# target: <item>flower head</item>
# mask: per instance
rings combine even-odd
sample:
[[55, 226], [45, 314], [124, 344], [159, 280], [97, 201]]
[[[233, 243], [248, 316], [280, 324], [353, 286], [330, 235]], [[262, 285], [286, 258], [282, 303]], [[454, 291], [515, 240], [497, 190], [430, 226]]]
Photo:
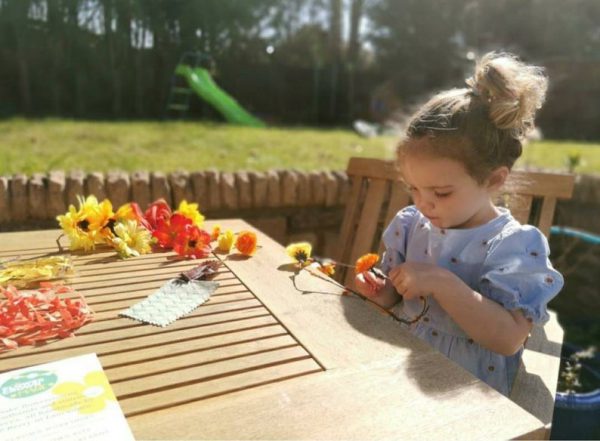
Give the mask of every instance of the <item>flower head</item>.
[[286, 247], [286, 253], [291, 257], [298, 263], [302, 265], [306, 265], [310, 263], [311, 259], [312, 245], [307, 242], [300, 242], [296, 243], [292, 243]]
[[145, 219], [143, 214], [138, 204], [134, 202], [130, 202], [122, 205], [116, 212], [114, 217], [117, 222], [128, 220], [133, 220], [147, 229], [150, 230], [152, 229], [150, 223]]
[[235, 245], [238, 251], [244, 255], [251, 256], [256, 252], [257, 244], [257, 238], [256, 234], [250, 231], [241, 231], [238, 235]]
[[126, 221], [117, 222], [114, 227], [115, 236], [111, 238], [110, 243], [116, 250], [120, 257], [125, 258], [149, 253], [151, 250], [150, 244], [151, 240], [151, 235], [149, 231], [134, 220], [124, 220]]
[[217, 224], [217, 225], [214, 226], [211, 235], [211, 240], [216, 240], [218, 239], [221, 232], [221, 226]]
[[355, 268], [355, 273], [358, 274], [369, 270], [375, 266], [379, 259], [379, 256], [376, 254], [370, 253], [362, 256], [356, 261]]
[[194, 258], [200, 258], [207, 257], [211, 251], [209, 244], [211, 239], [210, 234], [194, 225], [188, 225], [188, 227], [178, 235], [174, 241], [173, 246], [174, 251], [183, 256], [188, 256]]
[[189, 203], [185, 200], [182, 200], [176, 212], [190, 219], [194, 225], [200, 227], [204, 220], [204, 216], [199, 212], [197, 203]]
[[170, 207], [165, 200], [161, 198], [157, 200], [150, 204], [144, 214], [144, 218], [148, 221], [151, 231], [155, 230], [158, 226], [158, 222], [161, 220], [169, 220], [172, 214]]
[[218, 245], [217, 246], [218, 250], [229, 253], [233, 245], [235, 240], [235, 236], [232, 230], [226, 230], [225, 232], [220, 234], [217, 241]]
[[318, 270], [325, 274], [329, 276], [333, 276], [335, 273], [336, 266], [334, 262], [323, 262], [325, 263], [320, 263], [319, 267], [318, 265]]
[[[100, 231], [108, 225], [110, 221], [114, 216], [112, 204], [108, 199], [104, 199], [101, 203], [98, 203], [93, 196], [89, 196], [87, 204], [90, 214], [89, 218], [91, 230]], [[90, 201], [91, 197], [94, 200]]]
[[87, 251], [95, 249], [96, 237], [96, 230], [90, 229], [90, 213], [82, 210], [76, 210], [74, 206], [70, 205], [67, 214], [56, 216], [60, 226], [69, 239], [71, 251], [81, 249]]
[[170, 219], [159, 219], [157, 227], [152, 233], [152, 236], [156, 238], [159, 246], [163, 248], [172, 248], [174, 244], [175, 239], [190, 226], [192, 226], [192, 222], [189, 218], [177, 213], [171, 216]]

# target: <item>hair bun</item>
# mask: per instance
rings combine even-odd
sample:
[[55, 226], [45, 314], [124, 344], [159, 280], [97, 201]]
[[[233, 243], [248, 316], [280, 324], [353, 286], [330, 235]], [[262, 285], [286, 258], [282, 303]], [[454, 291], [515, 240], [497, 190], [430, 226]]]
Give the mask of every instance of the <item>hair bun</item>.
[[489, 107], [489, 119], [500, 129], [507, 129], [514, 130], [517, 137], [523, 137], [534, 125], [535, 111], [543, 104], [548, 83], [542, 68], [524, 64], [511, 54], [491, 52], [487, 54], [477, 63], [474, 76], [466, 81], [474, 94]]

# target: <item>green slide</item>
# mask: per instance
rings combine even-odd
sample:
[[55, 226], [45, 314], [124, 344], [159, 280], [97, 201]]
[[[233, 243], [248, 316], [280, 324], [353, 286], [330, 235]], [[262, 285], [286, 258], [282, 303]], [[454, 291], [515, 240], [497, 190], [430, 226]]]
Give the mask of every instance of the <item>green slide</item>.
[[228, 122], [255, 127], [265, 127], [264, 122], [259, 119], [254, 117], [240, 106], [237, 101], [220, 88], [214, 81], [208, 71], [202, 68], [192, 68], [187, 65], [180, 64], [176, 68], [176, 74], [180, 75], [186, 78], [191, 89], [195, 91], [200, 97], [210, 104], [222, 114]]

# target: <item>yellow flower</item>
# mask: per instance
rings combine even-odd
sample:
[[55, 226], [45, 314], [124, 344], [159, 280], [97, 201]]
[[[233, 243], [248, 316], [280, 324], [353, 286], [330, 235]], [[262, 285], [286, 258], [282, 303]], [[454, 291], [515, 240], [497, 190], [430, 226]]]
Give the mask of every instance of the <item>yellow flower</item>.
[[235, 236], [232, 230], [226, 230], [225, 232], [220, 234], [218, 238], [218, 244], [217, 248], [221, 251], [225, 252], [229, 252], [233, 246], [234, 240], [235, 240]]
[[137, 222], [137, 216], [132, 207], [132, 203], [127, 203], [125, 204], [124, 204], [120, 207], [119, 208], [115, 214], [115, 218], [117, 221], [130, 220], [136, 220]]
[[307, 242], [300, 242], [298, 243], [292, 243], [286, 247], [286, 253], [291, 257], [297, 262], [303, 265], [310, 263], [311, 259], [312, 245]]
[[204, 220], [204, 216], [199, 212], [197, 203], [188, 204], [186, 200], [182, 200], [176, 212], [190, 219], [196, 226], [200, 227]]
[[61, 396], [52, 403], [52, 408], [56, 411], [61, 412], [65, 412], [76, 408], [80, 414], [92, 414], [102, 411], [106, 406], [107, 401], [116, 401], [116, 398], [104, 373], [100, 371], [94, 371], [87, 374], [84, 378], [84, 383], [74, 382], [66, 382], [60, 383], [52, 389], [53, 394]]
[[[91, 206], [89, 217], [90, 225], [90, 229], [97, 231], [102, 230], [109, 222], [114, 216], [112, 204], [108, 199], [104, 199], [100, 204], [96, 202], [95, 206]], [[95, 197], [91, 196], [88, 199], [92, 197], [95, 199]]]
[[151, 250], [151, 233], [146, 229], [138, 224], [136, 220], [128, 220], [121, 222], [117, 222], [114, 227], [115, 236], [109, 240], [121, 258], [125, 258], [149, 253]]
[[75, 250], [82, 249], [86, 251], [93, 250], [95, 247], [96, 239], [95, 241], [96, 230], [92, 230], [89, 228], [90, 224], [86, 213], [76, 210], [74, 206], [70, 205], [67, 214], [56, 216], [60, 226], [69, 239], [70, 243], [70, 249]]

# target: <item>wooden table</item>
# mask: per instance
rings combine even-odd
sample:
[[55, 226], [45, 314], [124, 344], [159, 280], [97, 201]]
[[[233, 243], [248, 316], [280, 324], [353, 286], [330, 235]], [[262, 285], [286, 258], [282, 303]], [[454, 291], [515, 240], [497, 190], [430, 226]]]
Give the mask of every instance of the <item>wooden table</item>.
[[[258, 231], [260, 250], [250, 259], [227, 258], [216, 279], [221, 285], [208, 302], [163, 329], [118, 316], [119, 312], [140, 301], [182, 270], [195, 266], [198, 262], [175, 260], [172, 253], [152, 254], [126, 260], [116, 259], [113, 250], [74, 256], [77, 272], [70, 284], [84, 294], [95, 313], [95, 320], [76, 331], [77, 336], [38, 347], [25, 347], [0, 355], [0, 372], [93, 352], [97, 353], [136, 439], [484, 439], [537, 438], [543, 435], [545, 424], [413, 336], [388, 317], [354, 296], [346, 296], [333, 284], [302, 271], [296, 278], [299, 291], [292, 285], [290, 263], [281, 245]], [[56, 251], [57, 230], [0, 234], [0, 258], [18, 255], [30, 257]], [[218, 223], [235, 231], [251, 228], [241, 220], [226, 220]]]

